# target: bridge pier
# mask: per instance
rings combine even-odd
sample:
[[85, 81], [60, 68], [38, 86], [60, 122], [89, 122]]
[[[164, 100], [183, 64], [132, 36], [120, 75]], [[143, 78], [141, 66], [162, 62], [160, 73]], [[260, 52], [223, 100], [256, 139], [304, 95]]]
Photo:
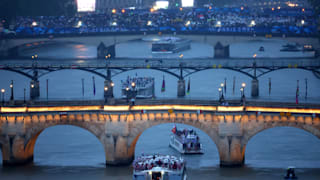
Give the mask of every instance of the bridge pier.
[[184, 97], [185, 95], [185, 80], [184, 79], [180, 79], [178, 80], [177, 95], [179, 97]]
[[30, 148], [31, 146], [26, 145], [26, 141], [25, 141], [24, 137], [17, 135], [10, 135], [5, 138], [6, 139], [4, 143], [2, 144], [3, 158], [3, 165], [6, 166], [14, 166], [27, 164], [33, 162], [33, 145], [31, 150]]
[[242, 145], [241, 141], [242, 137], [234, 136], [220, 136], [218, 147], [220, 158], [220, 166], [223, 167], [235, 167], [244, 165], [245, 146], [243, 145]]
[[258, 97], [259, 95], [259, 80], [256, 78], [254, 78], [251, 82], [251, 96], [254, 97]]
[[34, 99], [39, 97], [40, 95], [40, 84], [38, 80], [31, 80], [30, 85], [30, 99]]
[[129, 153], [128, 139], [126, 136], [120, 135], [107, 135], [104, 141], [105, 150], [106, 156], [106, 165], [116, 166], [127, 165], [131, 163], [132, 162], [134, 158], [134, 154]]

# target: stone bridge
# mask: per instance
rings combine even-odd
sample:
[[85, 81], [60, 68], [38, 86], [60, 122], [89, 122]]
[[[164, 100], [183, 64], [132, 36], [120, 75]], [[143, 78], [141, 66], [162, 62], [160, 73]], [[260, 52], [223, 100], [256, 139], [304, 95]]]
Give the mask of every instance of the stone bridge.
[[[98, 46], [102, 42], [107, 46], [113, 45], [113, 44], [126, 42], [128, 41], [140, 39], [146, 36], [142, 34], [140, 35], [130, 35], [114, 35], [88, 36], [84, 36], [78, 35], [80, 36], [62, 37], [57, 37], [53, 39], [45, 38], [38, 38], [34, 37], [30, 38], [8, 39], [4, 39], [0, 41], [0, 54], [6, 55], [10, 50], [25, 48], [35, 48], [44, 44], [54, 42], [71, 42], [84, 44], [89, 45]], [[212, 35], [194, 34], [189, 35], [175, 35], [178, 37], [188, 39], [197, 42], [205, 43], [210, 45], [215, 46], [217, 42], [221, 42], [225, 46], [234, 43], [240, 42], [257, 39], [257, 37], [249, 36], [242, 36]], [[317, 38], [309, 37], [288, 37], [284, 39], [290, 42], [304, 44], [310, 44], [318, 50], [320, 46]], [[273, 39], [283, 39], [282, 37], [273, 37]]]
[[46, 128], [58, 125], [72, 125], [80, 127], [89, 131], [97, 137], [105, 149], [106, 165], [120, 165], [130, 163], [134, 157], [136, 143], [143, 132], [150, 127], [166, 123], [177, 123], [186, 124], [198, 128], [207, 134], [216, 145], [219, 153], [221, 166], [240, 166], [244, 164], [246, 146], [252, 137], [264, 130], [275, 127], [284, 126], [296, 127], [304, 130], [320, 138], [320, 119], [315, 115], [320, 113], [320, 108], [316, 109], [269, 107], [249, 106], [214, 106], [192, 105], [142, 105], [130, 106], [124, 105], [112, 106], [108, 105], [76, 106], [58, 106], [2, 107], [0, 117], [0, 146], [2, 150], [3, 165], [15, 165], [28, 163], [33, 161], [34, 148], [38, 137]]

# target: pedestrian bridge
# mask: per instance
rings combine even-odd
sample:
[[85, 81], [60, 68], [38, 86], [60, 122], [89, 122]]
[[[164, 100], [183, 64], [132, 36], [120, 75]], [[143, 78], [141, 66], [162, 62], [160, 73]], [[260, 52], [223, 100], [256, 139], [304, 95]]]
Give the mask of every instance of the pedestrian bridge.
[[38, 137], [46, 128], [58, 125], [73, 125], [87, 130], [97, 137], [105, 149], [106, 164], [111, 165], [121, 165], [130, 163], [134, 157], [135, 147], [140, 135], [147, 129], [153, 126], [166, 123], [177, 123], [186, 124], [198, 128], [207, 134], [216, 145], [219, 152], [221, 166], [240, 166], [244, 164], [245, 157], [245, 148], [251, 138], [260, 132], [273, 127], [288, 126], [302, 129], [320, 138], [320, 119], [317, 114], [320, 114], [320, 108], [313, 108], [318, 106], [302, 107], [289, 107], [271, 106], [267, 107], [259, 106], [227, 106], [205, 105], [184, 105], [168, 104], [156, 105], [148, 104], [132, 106], [124, 105], [79, 105], [77, 106], [55, 105], [47, 103], [51, 105], [33, 105], [14, 107], [1, 107], [0, 122], [0, 146], [2, 150], [3, 165], [15, 165], [28, 163], [33, 161], [34, 148]]
[[[110, 46], [119, 43], [126, 42], [143, 38], [147, 36], [142, 33], [133, 35], [123, 34], [106, 35], [96, 36], [85, 36], [83, 35], [66, 37], [68, 36], [58, 37], [53, 39], [45, 37], [20, 38], [16, 39], [6, 39], [0, 40], [0, 57], [2, 53], [4, 56], [10, 51], [15, 49], [15, 50], [32, 48], [36, 48], [43, 45], [55, 43], [64, 43], [69, 42], [97, 46], [102, 42], [107, 46]], [[182, 38], [188, 39], [196, 42], [205, 43], [214, 46], [219, 42], [220, 42], [225, 46], [235, 43], [242, 42], [250, 40], [254, 40], [258, 38], [251, 36], [234, 36], [226, 35], [228, 36], [218, 35], [209, 35], [197, 34], [183, 35], [178, 34], [175, 36]], [[319, 43], [317, 39], [312, 37], [299, 37], [301, 38], [293, 37], [286, 37], [286, 41], [294, 43], [305, 44], [310, 44], [317, 49], [319, 48]], [[284, 39], [281, 37], [273, 37], [273, 39]], [[171, 36], [174, 34], [167, 34], [164, 36]]]

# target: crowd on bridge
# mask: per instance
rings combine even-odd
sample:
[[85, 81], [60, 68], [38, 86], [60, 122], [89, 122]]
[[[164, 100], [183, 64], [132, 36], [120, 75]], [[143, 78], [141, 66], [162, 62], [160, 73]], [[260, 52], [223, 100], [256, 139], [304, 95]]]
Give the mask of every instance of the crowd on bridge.
[[157, 32], [162, 31], [198, 33], [196, 32], [217, 33], [259, 33], [264, 34], [271, 33], [299, 35], [314, 35], [317, 31], [317, 22], [312, 9], [296, 8], [281, 8], [260, 10], [241, 7], [235, 8], [209, 8], [187, 8], [159, 10], [147, 9], [111, 9], [104, 13], [79, 13], [72, 17], [60, 16], [18, 17], [13, 25], [11, 33], [0, 28], [0, 33], [15, 36], [46, 35], [77, 34], [118, 32], [122, 33], [131, 32]]

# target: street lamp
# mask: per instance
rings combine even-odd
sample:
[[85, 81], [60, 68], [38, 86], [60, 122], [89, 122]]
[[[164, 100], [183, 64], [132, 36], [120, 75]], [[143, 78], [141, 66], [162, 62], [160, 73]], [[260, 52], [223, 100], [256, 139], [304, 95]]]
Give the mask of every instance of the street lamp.
[[222, 98], [224, 98], [224, 91], [223, 90], [225, 85], [223, 84], [225, 83], [221, 83], [220, 85], [222, 90], [221, 93], [222, 91]]
[[245, 104], [245, 89], [246, 85], [247, 84], [243, 83], [242, 82], [240, 90], [241, 92], [241, 102], [244, 106]]
[[108, 91], [108, 87], [106, 87], [105, 86], [104, 91]]
[[2, 97], [2, 104], [4, 104], [4, 99], [5, 89], [1, 89]]
[[126, 87], [125, 91], [126, 89], [126, 98], [128, 104], [129, 101], [129, 89], [130, 91], [129, 87]]
[[13, 80], [11, 80], [10, 89], [11, 89], [11, 93], [10, 100], [14, 100], [14, 96], [13, 85]]

